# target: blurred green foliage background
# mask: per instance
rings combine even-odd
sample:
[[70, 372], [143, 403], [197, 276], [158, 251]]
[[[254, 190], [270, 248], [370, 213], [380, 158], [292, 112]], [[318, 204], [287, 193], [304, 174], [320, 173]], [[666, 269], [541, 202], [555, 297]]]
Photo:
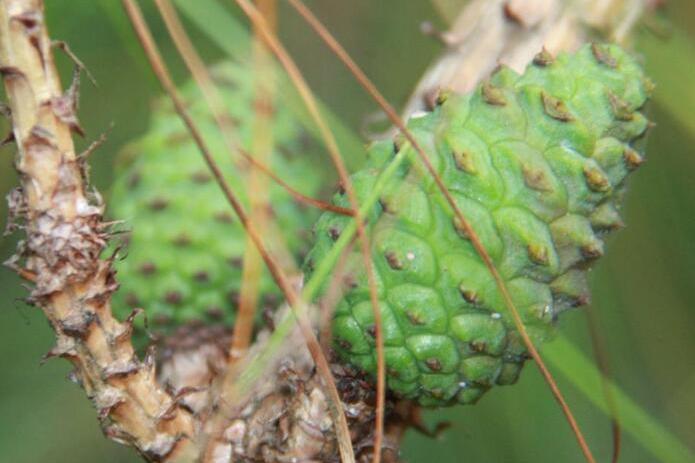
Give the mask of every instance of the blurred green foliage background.
[[[692, 295], [695, 272], [695, 8], [693, 0], [669, 0], [666, 20], [652, 21], [651, 28], [641, 27], [635, 44], [658, 87], [650, 116], [658, 123], [648, 141], [648, 164], [634, 177], [624, 215], [628, 227], [611, 240], [609, 251], [592, 274], [593, 309], [606, 344], [615, 380], [641, 408], [690, 449], [695, 449], [695, 307]], [[60, 359], [40, 366], [40, 356], [52, 346], [53, 337], [42, 314], [21, 302], [26, 291], [12, 272], [2, 267], [0, 277], [0, 461], [16, 463], [51, 462], [138, 462], [131, 451], [102, 438], [94, 411], [81, 389], [64, 379], [70, 367]], [[98, 88], [84, 81], [80, 117], [89, 137], [78, 142], [82, 148], [103, 132], [108, 132], [108, 141], [92, 158], [92, 180], [101, 191], [108, 191], [114, 158], [120, 146], [145, 130], [151, 99], [161, 91], [145, 64], [117, 0], [52, 0], [46, 4], [52, 38], [67, 41], [98, 81]], [[533, 366], [527, 367], [518, 386], [496, 389], [474, 407], [427, 412], [427, 423], [450, 421], [452, 426], [436, 440], [410, 432], [403, 449], [408, 461], [527, 462], [579, 462], [584, 461], [558, 407]], [[441, 46], [418, 31], [424, 19], [445, 27], [429, 0], [351, 0], [322, 0], [309, 3], [393, 103], [403, 104], [427, 65], [437, 54]], [[351, 127], [359, 130], [366, 116], [376, 111], [375, 105], [289, 8], [281, 1], [281, 33], [315, 91]], [[610, 421], [568, 381], [558, 374], [561, 385], [600, 462], [608, 460], [611, 449]], [[186, 76], [150, 0], [141, 2], [178, 80]], [[566, 336], [591, 355], [585, 311], [575, 311], [561, 320]], [[12, 166], [13, 146], [0, 149], [0, 193], [3, 197], [18, 182]], [[622, 462], [657, 462], [643, 447], [638, 434], [624, 438]], [[224, 55], [200, 30], [189, 28], [208, 63]], [[0, 258], [12, 254], [17, 236], [0, 238]], [[60, 58], [61, 71], [68, 83], [72, 63]], [[0, 206], [0, 216], [7, 216], [4, 201]]]

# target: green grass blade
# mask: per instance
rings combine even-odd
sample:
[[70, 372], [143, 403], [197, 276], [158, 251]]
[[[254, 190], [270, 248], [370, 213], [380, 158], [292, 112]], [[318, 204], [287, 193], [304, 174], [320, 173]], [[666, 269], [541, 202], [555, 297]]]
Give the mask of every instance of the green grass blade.
[[[667, 463], [682, 463], [695, 461], [695, 455], [661, 424], [635, 402], [612, 381], [608, 380], [614, 396], [621, 424], [624, 430], [631, 435], [660, 462]], [[610, 413], [603, 394], [601, 384], [601, 375], [594, 363], [589, 359], [566, 338], [560, 336], [543, 348], [543, 354], [545, 360], [561, 373], [583, 394], [596, 406], [606, 414]]]

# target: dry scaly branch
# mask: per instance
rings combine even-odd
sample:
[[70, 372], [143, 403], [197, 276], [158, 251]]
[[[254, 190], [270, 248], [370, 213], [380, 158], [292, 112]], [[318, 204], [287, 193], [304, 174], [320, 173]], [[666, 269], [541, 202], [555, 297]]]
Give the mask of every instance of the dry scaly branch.
[[141, 361], [136, 357], [130, 340], [132, 317], [122, 323], [113, 318], [110, 308], [110, 297], [117, 287], [110, 260], [99, 259], [108, 239], [108, 224], [102, 220], [103, 206], [97, 193], [89, 195], [83, 160], [75, 151], [71, 133], [78, 129], [73, 92], [62, 93], [59, 77], [54, 64], [51, 42], [46, 28], [42, 0], [3, 0], [0, 4], [0, 67], [12, 111], [13, 133], [18, 148], [16, 167], [21, 179], [21, 186], [10, 194], [10, 205], [15, 227], [23, 229], [26, 234], [10, 264], [33, 283], [29, 301], [43, 310], [56, 334], [56, 346], [46, 355], [67, 358], [74, 366], [74, 378], [85, 390], [97, 409], [105, 434], [115, 440], [132, 445], [146, 458], [156, 460], [186, 456], [191, 449], [196, 427], [194, 418], [156, 384], [153, 356]]

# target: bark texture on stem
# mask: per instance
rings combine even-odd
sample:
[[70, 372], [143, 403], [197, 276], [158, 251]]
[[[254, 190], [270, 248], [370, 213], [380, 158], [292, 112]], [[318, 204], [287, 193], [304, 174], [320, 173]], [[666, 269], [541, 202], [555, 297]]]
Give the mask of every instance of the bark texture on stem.
[[155, 461], [166, 459], [186, 460], [196, 430], [195, 419], [156, 384], [154, 363], [151, 356], [141, 362], [135, 354], [130, 339], [133, 317], [121, 323], [111, 315], [110, 296], [117, 287], [110, 261], [99, 258], [108, 240], [108, 225], [102, 221], [103, 206], [97, 193], [88, 194], [84, 157], [75, 153], [72, 132], [81, 132], [76, 117], [76, 80], [64, 95], [53, 60], [52, 47], [44, 20], [43, 2], [39, 0], [0, 0], [0, 67], [12, 113], [13, 133], [18, 149], [16, 165], [22, 185], [9, 195], [10, 229], [23, 229], [26, 235], [8, 264], [33, 283], [29, 300], [42, 309], [56, 334], [57, 344], [47, 355], [67, 358], [75, 367], [73, 377], [82, 386], [97, 409], [105, 434], [112, 439], [133, 445], [145, 458]]
[[[215, 413], [205, 424], [205, 432], [211, 437], [202, 461], [216, 463], [239, 462], [313, 462], [340, 463], [341, 459], [328, 396], [320, 376], [317, 372], [299, 329], [295, 327], [283, 341], [283, 353], [265, 363], [263, 379], [257, 382], [247, 395], [215, 385], [204, 391], [216, 400]], [[348, 425], [356, 462], [369, 463], [374, 460], [374, 423], [376, 412], [376, 391], [370, 380], [355, 370], [332, 362], [330, 371], [334, 377]], [[398, 463], [400, 442], [412, 419], [413, 405], [409, 402], [387, 400], [385, 413], [386, 423], [381, 455], [383, 463]], [[198, 342], [176, 342], [179, 346], [172, 345], [171, 355], [164, 365], [163, 372], [174, 372], [173, 359], [185, 369], [184, 360], [205, 356], [207, 364], [223, 364], [227, 355], [225, 348], [228, 340], [219, 338], [207, 340], [205, 349], [184, 349], [185, 345], [202, 345]], [[233, 365], [227, 374], [243, 375], [251, 362], [257, 361], [267, 347], [272, 330], [266, 329], [260, 333], [246, 356]], [[169, 379], [179, 379], [174, 387], [181, 388], [209, 384], [209, 378], [204, 375], [169, 374]], [[205, 329], [190, 331], [190, 335], [202, 340]], [[285, 306], [276, 315], [276, 320], [282, 320], [289, 310]]]

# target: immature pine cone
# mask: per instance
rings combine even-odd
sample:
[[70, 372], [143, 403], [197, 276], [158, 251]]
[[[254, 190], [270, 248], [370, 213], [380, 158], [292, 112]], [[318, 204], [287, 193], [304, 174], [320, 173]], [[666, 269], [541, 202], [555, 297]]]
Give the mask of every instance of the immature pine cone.
[[[638, 110], [644, 105], [652, 86], [634, 59], [615, 45], [587, 45], [576, 53], [553, 57], [542, 51], [521, 76], [503, 66], [469, 95], [444, 97], [431, 113], [410, 119], [409, 126], [499, 270], [535, 344], [551, 337], [557, 316], [566, 309], [587, 303], [586, 275], [589, 265], [603, 253], [602, 235], [622, 226], [617, 210], [624, 192], [624, 179], [644, 159], [632, 144], [644, 135], [650, 123]], [[404, 164], [387, 184], [368, 220], [371, 252], [383, 325], [388, 386], [393, 393], [429, 405], [472, 403], [494, 385], [514, 383], [528, 354], [493, 278], [412, 147], [399, 141], [374, 143], [368, 165], [352, 177], [357, 194], [363, 200], [373, 190], [378, 177], [400, 149], [408, 150]], [[374, 375], [376, 368], [374, 321], [364, 263], [356, 245], [348, 259], [343, 296], [336, 309], [333, 330], [336, 350], [344, 360]], [[315, 227], [315, 244], [305, 263], [309, 274], [328, 252], [351, 218], [324, 212]], [[333, 202], [343, 207], [349, 204], [344, 194], [337, 194]]]
[[[222, 322], [231, 327], [242, 279], [242, 260], [247, 240], [245, 232], [209, 171], [189, 134], [168, 101], [162, 101], [152, 116], [150, 126], [145, 135], [127, 148], [122, 155], [111, 197], [112, 217], [125, 221], [125, 227], [130, 230], [126, 258], [116, 264], [121, 289], [115, 295], [115, 312], [124, 318], [134, 306], [145, 308], [151, 330], [156, 333], [168, 333], [176, 327], [191, 322]], [[314, 195], [322, 182], [314, 159], [302, 152], [306, 149], [303, 129], [293, 114], [279, 105], [273, 116], [273, 135], [276, 148], [268, 165], [290, 184], [297, 185], [305, 194]], [[250, 151], [253, 131], [254, 76], [249, 68], [226, 63], [213, 68], [212, 73], [223, 97], [228, 116], [235, 125], [234, 133], [243, 147]], [[190, 82], [183, 89], [183, 95], [189, 103], [189, 111], [206, 140], [229, 185], [243, 200], [248, 211], [248, 177], [254, 168], [244, 161], [242, 169], [234, 163], [205, 102], [199, 94], [195, 82]], [[297, 257], [308, 245], [308, 226], [316, 216], [313, 210], [300, 205], [280, 187], [269, 180], [268, 194], [273, 216], [292, 253]], [[280, 294], [268, 272], [264, 270], [259, 283], [262, 304], [274, 306], [280, 301]], [[272, 234], [279, 230], [260, 230]]]

